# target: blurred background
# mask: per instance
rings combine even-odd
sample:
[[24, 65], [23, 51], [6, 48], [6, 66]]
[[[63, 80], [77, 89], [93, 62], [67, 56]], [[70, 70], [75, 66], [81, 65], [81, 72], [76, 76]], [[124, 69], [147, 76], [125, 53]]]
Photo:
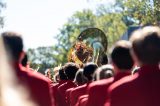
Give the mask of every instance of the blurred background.
[[29, 59], [30, 67], [34, 69], [39, 69], [36, 71], [43, 73], [47, 69], [52, 69], [57, 66], [63, 64], [67, 62], [67, 55], [71, 47], [72, 47], [80, 33], [84, 30], [88, 28], [93, 28], [95, 27], [101, 29], [105, 34], [108, 40], [108, 48], [110, 48], [114, 42], [120, 39], [128, 39], [130, 34], [133, 30], [145, 25], [160, 25], [160, 0], [0, 0], [0, 32], [7, 31], [15, 31], [22, 34], [24, 39], [25, 46]]

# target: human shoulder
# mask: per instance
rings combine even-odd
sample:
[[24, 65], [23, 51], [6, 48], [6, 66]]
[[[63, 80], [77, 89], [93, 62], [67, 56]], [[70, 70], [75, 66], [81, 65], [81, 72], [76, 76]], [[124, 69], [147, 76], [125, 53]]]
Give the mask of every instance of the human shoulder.
[[22, 69], [21, 67], [21, 72], [22, 70], [25, 74], [26, 72], [26, 75], [30, 78], [34, 80], [43, 81], [44, 82], [51, 83], [51, 81], [46, 77], [42, 74], [38, 72], [31, 71], [31, 70], [23, 67]]
[[113, 76], [112, 78], [104, 79], [97, 81], [95, 81], [90, 84], [89, 83], [88, 90], [93, 89], [100, 88], [98, 87], [106, 86], [110, 84], [114, 81], [114, 80]]
[[66, 81], [65, 83], [64, 83], [59, 86], [58, 85], [58, 89], [63, 89], [64, 87], [67, 83]]
[[81, 85], [75, 88], [75, 90], [83, 88], [87, 86], [87, 84], [82, 84], [84, 85]]
[[80, 91], [86, 87], [87, 87], [87, 84], [84, 84], [75, 88], [71, 91], [72, 94], [76, 93]]
[[108, 91], [109, 93], [113, 92], [112, 93], [117, 91], [124, 90], [127, 86], [127, 88], [131, 87], [129, 86], [133, 84], [131, 83], [135, 83], [133, 82], [137, 79], [138, 75], [139, 74], [135, 74], [132, 76], [133, 75], [127, 76], [117, 81], [110, 85], [109, 89], [108, 87]]
[[70, 88], [66, 90], [66, 93], [69, 93], [73, 91], [74, 89], [75, 88]]

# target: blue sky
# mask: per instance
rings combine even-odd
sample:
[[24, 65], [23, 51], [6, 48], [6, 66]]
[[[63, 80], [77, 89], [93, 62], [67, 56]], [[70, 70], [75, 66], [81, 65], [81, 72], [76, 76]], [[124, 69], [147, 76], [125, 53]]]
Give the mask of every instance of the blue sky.
[[25, 45], [25, 49], [31, 48], [35, 48], [41, 46], [50, 46], [54, 45], [56, 41], [53, 37], [58, 34], [59, 30], [58, 29], [62, 27], [69, 17], [71, 17], [74, 12], [82, 10], [86, 8], [95, 9], [97, 4], [106, 3], [107, 6], [109, 1], [110, 2], [113, 0], [3, 0], [7, 3], [7, 7], [3, 13], [4, 13], [5, 19], [5, 25], [2, 31], [15, 31], [21, 33], [23, 36]]

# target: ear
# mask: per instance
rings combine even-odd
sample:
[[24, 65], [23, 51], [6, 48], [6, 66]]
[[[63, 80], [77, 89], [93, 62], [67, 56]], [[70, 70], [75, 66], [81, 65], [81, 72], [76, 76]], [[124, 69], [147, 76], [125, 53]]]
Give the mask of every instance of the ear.
[[134, 65], [137, 66], [141, 66], [141, 63], [135, 53], [134, 50], [130, 50], [132, 51], [130, 52], [132, 57], [134, 61]]
[[115, 65], [113, 61], [111, 64], [113, 67], [114, 75], [117, 74], [119, 69], [116, 64]]
[[26, 53], [23, 51], [20, 53], [19, 62], [20, 64], [21, 62], [24, 57]]

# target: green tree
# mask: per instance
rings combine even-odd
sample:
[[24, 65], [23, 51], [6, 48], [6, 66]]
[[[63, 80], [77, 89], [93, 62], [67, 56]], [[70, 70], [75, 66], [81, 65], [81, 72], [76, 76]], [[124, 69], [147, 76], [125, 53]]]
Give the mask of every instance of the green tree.
[[[106, 35], [108, 39], [109, 47], [117, 41], [122, 36], [125, 31], [130, 25], [134, 25], [157, 24], [160, 20], [160, 4], [159, 0], [115, 0], [115, 4], [113, 5], [105, 6], [107, 5], [102, 5], [98, 6], [96, 11], [95, 14], [92, 10], [88, 10], [78, 11], [69, 18], [67, 24], [66, 22], [60, 30], [59, 29], [59, 34], [54, 38], [56, 38], [58, 42], [52, 49], [51, 47], [47, 53], [47, 47], [42, 49], [42, 48], [37, 49], [33, 50], [30, 50], [30, 55], [31, 55], [35, 58], [31, 58], [33, 65], [45, 65], [42, 67], [51, 67], [46, 65], [57, 66], [60, 64], [64, 65], [63, 64], [67, 62], [67, 55], [71, 47], [72, 47], [80, 33], [87, 28], [91, 28], [95, 27], [101, 29]], [[48, 61], [53, 60], [50, 62]]]
[[160, 19], [160, 5], [159, 0], [116, 0], [115, 6], [117, 11], [121, 13], [124, 17], [125, 22], [127, 26], [134, 24], [140, 25], [151, 24], [157, 24]]
[[159, 8], [160, 3], [158, 3], [158, 0], [153, 0], [153, 2], [150, 1], [152, 0], [116, 0], [114, 5], [107, 6], [105, 5], [101, 5], [97, 7], [96, 13], [92, 13], [94, 12], [90, 10], [85, 10], [81, 12], [76, 12], [60, 30], [60, 34], [58, 35], [57, 35], [59, 43], [56, 45], [57, 51], [60, 57], [60, 59], [58, 59], [60, 63], [64, 63], [67, 62], [67, 54], [69, 50], [75, 41], [80, 32], [87, 28], [92, 27], [96, 27], [102, 30], [106, 35], [108, 39], [109, 45], [109, 47], [119, 39], [130, 25], [141, 25], [158, 23], [159, 19]]
[[[90, 10], [83, 10], [81, 13], [80, 11], [76, 12], [60, 30], [60, 35], [59, 33], [56, 37], [59, 42], [58, 43], [56, 46], [56, 51], [58, 52], [58, 56], [57, 57], [59, 58], [57, 63], [61, 63], [63, 64], [67, 62], [67, 54], [74, 43], [75, 43], [76, 39], [80, 33], [80, 32], [84, 30], [84, 29], [91, 28], [95, 27], [101, 29], [106, 35], [109, 41], [109, 46], [119, 39], [120, 35], [122, 35], [126, 29], [126, 25], [123, 23], [122, 19], [122, 15], [119, 13], [111, 13], [111, 11], [101, 11], [101, 14], [99, 9], [96, 10], [99, 10], [95, 13], [94, 13]], [[106, 10], [101, 8], [103, 7], [99, 7], [103, 10]]]
[[69, 51], [72, 45], [75, 43], [76, 39], [80, 33], [82, 31], [87, 28], [95, 27], [96, 26], [95, 19], [96, 17], [91, 10], [84, 10], [81, 12], [77, 12], [72, 16], [70, 17], [72, 18], [69, 18], [68, 22], [65, 24], [64, 25], [60, 31], [60, 32], [56, 37], [58, 41], [58, 43], [55, 47], [56, 50], [55, 51], [57, 52], [58, 56], [57, 55], [58, 59], [57, 64], [63, 64], [67, 62], [67, 54]]
[[0, 0], [0, 27], [2, 28], [4, 25], [4, 16], [3, 18], [2, 13], [3, 9], [7, 6], [6, 5], [3, 1], [4, 0]]
[[30, 49], [27, 51], [28, 57], [29, 55], [29, 60], [30, 64], [33, 69], [37, 69], [39, 66], [39, 70], [38, 71], [42, 73], [44, 73], [44, 71], [48, 68], [53, 68], [55, 64], [54, 65], [56, 57], [55, 59], [54, 57], [56, 56], [54, 56], [56, 53], [54, 47], [40, 47], [35, 49]]

